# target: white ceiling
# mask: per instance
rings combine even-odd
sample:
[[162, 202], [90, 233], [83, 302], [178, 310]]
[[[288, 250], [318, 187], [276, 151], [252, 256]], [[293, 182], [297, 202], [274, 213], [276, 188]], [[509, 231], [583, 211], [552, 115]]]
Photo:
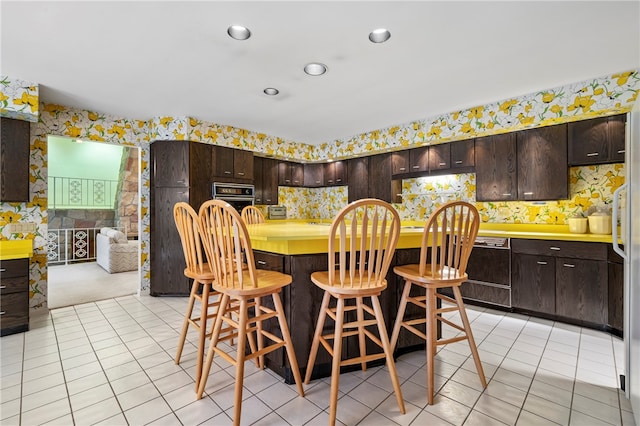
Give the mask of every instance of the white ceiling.
[[[329, 142], [373, 130], [640, 67], [640, 5], [639, 1], [499, 2], [365, 1], [343, 2], [204, 1], [192, 2], [141, 1], [133, 2], [1, 1], [1, 74], [40, 84], [41, 100], [132, 119], [146, 119], [159, 116], [187, 116], [312, 144]], [[247, 41], [232, 40], [225, 31], [232, 24], [246, 25], [253, 33]], [[322, 77], [309, 77], [301, 70], [310, 60], [325, 63], [330, 71]], [[382, 26], [393, 34], [386, 44], [372, 44], [367, 33]], [[278, 87], [280, 95], [271, 98], [261, 92], [267, 87]]]

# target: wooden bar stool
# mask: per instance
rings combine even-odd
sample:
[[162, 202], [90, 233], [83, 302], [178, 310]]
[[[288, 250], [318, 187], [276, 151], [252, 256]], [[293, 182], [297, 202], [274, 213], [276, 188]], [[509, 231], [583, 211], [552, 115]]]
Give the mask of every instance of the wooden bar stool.
[[[200, 226], [206, 255], [214, 273], [213, 288], [223, 296], [218, 310], [208, 351], [197, 393], [197, 400], [202, 397], [215, 353], [236, 367], [236, 373], [234, 413], [234, 425], [240, 425], [245, 360], [260, 358], [259, 367], [264, 367], [264, 355], [284, 346], [300, 396], [304, 396], [301, 377], [279, 293], [283, 288], [291, 283], [293, 277], [279, 272], [256, 269], [250, 237], [245, 224], [238, 212], [226, 202], [219, 200], [209, 200], [202, 205], [199, 212]], [[221, 333], [223, 323], [236, 330], [238, 335], [237, 352], [235, 359], [217, 345], [222, 340]], [[275, 317], [278, 321], [282, 338], [268, 331], [262, 325], [262, 321]], [[247, 356], [245, 347], [247, 336], [257, 332], [258, 349]], [[260, 297], [271, 296], [275, 309], [271, 309], [261, 304]], [[239, 307], [236, 311], [231, 302], [235, 300]], [[243, 268], [243, 252], [246, 257], [246, 268]], [[273, 343], [265, 347], [265, 337]], [[236, 312], [238, 319], [233, 318], [230, 312]]]
[[265, 222], [265, 218], [263, 214], [257, 207], [253, 206], [245, 206], [241, 212], [241, 216], [245, 224], [257, 224]]
[[[460, 201], [455, 201], [444, 204], [434, 211], [428, 220], [423, 233], [419, 264], [396, 266], [394, 272], [405, 279], [405, 283], [391, 339], [391, 346], [395, 347], [402, 327], [426, 340], [427, 368], [427, 385], [428, 404], [433, 404], [434, 392], [434, 358], [437, 346], [467, 339], [470, 347], [482, 386], [486, 387], [486, 381], [459, 287], [468, 278], [466, 272], [467, 262], [477, 235], [480, 222], [478, 211], [472, 204]], [[437, 339], [437, 321], [461, 331], [463, 335], [447, 339]], [[426, 313], [425, 318], [404, 321], [404, 315], [408, 302], [425, 309]], [[440, 314], [459, 310], [462, 326], [445, 318]], [[426, 295], [414, 297], [410, 295], [412, 284], [426, 289]], [[454, 299], [438, 293], [438, 289], [452, 287]], [[437, 298], [455, 305], [437, 309]], [[416, 326], [425, 323], [426, 333], [422, 333]]]
[[[175, 359], [175, 363], [179, 365], [189, 326], [197, 329], [199, 338], [195, 380], [197, 390], [202, 372], [203, 357], [205, 344], [207, 321], [215, 317], [217, 311], [219, 295], [212, 288], [214, 275], [209, 266], [204, 260], [204, 253], [202, 247], [198, 222], [198, 216], [194, 209], [186, 202], [179, 202], [174, 205], [174, 217], [177, 229], [181, 240], [186, 266], [184, 270], [184, 275], [193, 280], [187, 309], [184, 319]], [[200, 303], [200, 315], [193, 316], [194, 305], [196, 301]]]
[[[375, 199], [363, 199], [352, 203], [342, 209], [334, 219], [330, 228], [328, 251], [328, 271], [315, 272], [311, 274], [311, 281], [325, 292], [323, 298], [306, 370], [305, 383], [310, 381], [318, 349], [321, 344], [333, 358], [330, 397], [330, 425], [335, 424], [336, 418], [340, 371], [341, 366], [360, 364], [362, 369], [366, 370], [367, 362], [385, 358], [400, 411], [404, 414], [405, 408], [380, 303], [378, 297], [387, 285], [386, 276], [392, 260], [399, 235], [400, 221], [398, 214], [394, 208], [386, 202]], [[342, 338], [358, 335], [360, 356], [342, 361]], [[322, 335], [327, 314], [335, 321], [335, 333]], [[366, 337], [383, 349], [383, 353], [367, 354], [366, 349]], [[355, 311], [357, 320], [345, 323], [345, 312]], [[378, 337], [365, 327], [377, 325]], [[337, 308], [329, 307], [331, 297], [337, 299]], [[370, 298], [372, 307], [364, 304], [364, 297]], [[355, 298], [355, 304], [351, 305], [344, 303]], [[339, 257], [339, 264], [335, 263], [336, 253]], [[328, 340], [333, 340], [333, 346], [329, 345]], [[371, 317], [365, 320], [365, 313]]]

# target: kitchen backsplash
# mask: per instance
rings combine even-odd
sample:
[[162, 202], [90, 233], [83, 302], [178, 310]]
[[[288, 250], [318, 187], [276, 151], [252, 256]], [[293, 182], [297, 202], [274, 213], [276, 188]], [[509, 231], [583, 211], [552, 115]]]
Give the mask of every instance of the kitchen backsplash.
[[[610, 208], [613, 198], [613, 192], [625, 182], [624, 164], [609, 164], [592, 166], [571, 167], [569, 171], [569, 199], [565, 200], [538, 202], [476, 202], [475, 196], [476, 186], [475, 173], [416, 178], [403, 180], [402, 191], [403, 203], [394, 204], [400, 215], [402, 220], [426, 220], [435, 207], [447, 201], [460, 199], [474, 203], [481, 213], [483, 223], [563, 224], [567, 224], [567, 218], [577, 215], [585, 216], [596, 207]], [[279, 204], [287, 207], [287, 216], [291, 219], [318, 219], [331, 220], [348, 201], [348, 188], [347, 187], [311, 188], [279, 187]]]

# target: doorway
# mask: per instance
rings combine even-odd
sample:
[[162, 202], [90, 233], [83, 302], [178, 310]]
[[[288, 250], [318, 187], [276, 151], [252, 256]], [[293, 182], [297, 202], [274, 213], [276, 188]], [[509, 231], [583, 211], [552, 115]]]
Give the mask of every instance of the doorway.
[[[140, 263], [140, 252], [137, 241], [140, 205], [140, 148], [52, 136], [48, 136], [48, 224], [47, 247], [48, 281], [47, 302], [49, 309], [86, 303], [139, 293], [141, 280]], [[132, 267], [110, 272], [104, 265], [105, 253], [104, 244], [98, 250], [98, 235], [118, 231], [118, 242], [128, 244], [132, 250]]]

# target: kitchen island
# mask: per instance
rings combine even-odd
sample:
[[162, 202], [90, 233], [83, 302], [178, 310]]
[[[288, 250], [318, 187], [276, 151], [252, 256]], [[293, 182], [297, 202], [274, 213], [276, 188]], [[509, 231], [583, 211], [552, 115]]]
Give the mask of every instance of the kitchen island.
[[[323, 292], [310, 281], [311, 272], [328, 269], [327, 249], [330, 221], [298, 221], [284, 220], [248, 226], [257, 268], [275, 270], [292, 275], [293, 283], [282, 290], [282, 298], [298, 361], [304, 375]], [[392, 329], [403, 285], [393, 272], [393, 266], [418, 262], [424, 222], [403, 222], [395, 256], [387, 278], [388, 286], [380, 298], [385, 321], [388, 331]], [[602, 243], [611, 243], [611, 235], [587, 234], [570, 234], [566, 225], [482, 224], [479, 235], [483, 236], [496, 237]], [[267, 366], [291, 383], [293, 379], [283, 351], [278, 351], [268, 355]], [[417, 337], [403, 330], [395, 349], [396, 355], [423, 348], [423, 342]], [[324, 349], [320, 349], [315, 364], [313, 378], [329, 376], [331, 369], [331, 358]], [[346, 339], [343, 349], [345, 356], [351, 356], [358, 351], [357, 341]], [[417, 309], [407, 314], [418, 316], [424, 314]], [[517, 310], [517, 306], [507, 306], [509, 310]], [[328, 328], [333, 328], [333, 323], [329, 320]], [[371, 350], [378, 349], [372, 344]]]

